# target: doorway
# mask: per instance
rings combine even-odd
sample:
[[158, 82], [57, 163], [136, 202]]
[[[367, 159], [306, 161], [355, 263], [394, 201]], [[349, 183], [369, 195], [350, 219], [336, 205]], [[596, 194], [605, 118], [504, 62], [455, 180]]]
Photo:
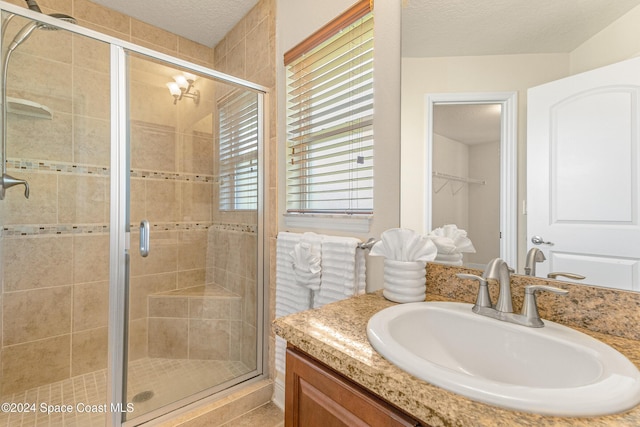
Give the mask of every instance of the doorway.
[[425, 166], [426, 190], [425, 231], [453, 223], [466, 230], [476, 249], [476, 254], [465, 254], [465, 265], [481, 268], [492, 258], [501, 257], [509, 264], [515, 266], [517, 247], [516, 214], [516, 161], [517, 93], [480, 93], [430, 94], [426, 95], [427, 133], [427, 146]]

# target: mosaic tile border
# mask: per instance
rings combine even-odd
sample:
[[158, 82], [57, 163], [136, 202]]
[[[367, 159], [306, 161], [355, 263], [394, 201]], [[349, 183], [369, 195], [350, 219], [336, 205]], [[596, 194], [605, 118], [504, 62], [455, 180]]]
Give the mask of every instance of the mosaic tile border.
[[[56, 224], [54, 225], [8, 225], [3, 227], [0, 231], [0, 237], [11, 237], [63, 235], [92, 234], [108, 234], [111, 227], [107, 224], [88, 224], [84, 225], [76, 224]], [[210, 228], [220, 231], [232, 231], [252, 233], [257, 233], [257, 225], [217, 223], [207, 222], [199, 222], [197, 223], [154, 223], [150, 224], [152, 231], [190, 231], [207, 230]], [[130, 224], [130, 229], [134, 232], [137, 230], [138, 224]]]
[[252, 233], [257, 233], [258, 226], [253, 224], [242, 224], [220, 223], [213, 223], [210, 228], [220, 231], [234, 231]]
[[56, 224], [52, 225], [7, 225], [2, 228], [2, 237], [16, 237], [25, 236], [48, 235], [90, 234], [104, 234], [109, 232], [109, 225], [99, 224], [86, 225], [64, 224]]
[[[206, 230], [213, 224], [210, 222], [199, 222], [197, 223], [150, 223], [150, 227], [152, 231], [185, 231], [202, 230]], [[130, 230], [135, 233], [138, 230], [139, 224], [130, 224]]]
[[155, 171], [139, 170], [131, 170], [129, 175], [133, 178], [153, 179], [164, 180], [170, 180], [191, 182], [212, 183], [220, 182], [218, 178], [211, 175], [201, 175], [182, 173], [159, 172]]
[[50, 172], [80, 174], [84, 175], [89, 174], [94, 175], [109, 176], [109, 168], [107, 167], [86, 165], [63, 162], [45, 161], [22, 159], [8, 158], [6, 163], [8, 169], [29, 170], [27, 171]]
[[[51, 161], [7, 158], [7, 169], [13, 169], [42, 172], [65, 173], [71, 174], [109, 176], [111, 171], [109, 167]], [[130, 177], [137, 178], [183, 181], [187, 182], [214, 183], [220, 182], [218, 178], [211, 175], [183, 173], [164, 172], [145, 170], [132, 169], [130, 172]]]

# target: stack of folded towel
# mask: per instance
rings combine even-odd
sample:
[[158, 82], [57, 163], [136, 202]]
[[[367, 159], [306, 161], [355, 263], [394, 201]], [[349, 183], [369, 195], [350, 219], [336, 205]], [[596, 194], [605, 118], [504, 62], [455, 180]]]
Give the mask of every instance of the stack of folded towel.
[[[358, 248], [359, 240], [354, 238], [322, 235], [309, 232], [303, 234], [287, 232], [278, 232], [276, 248], [276, 317], [280, 317], [364, 293], [366, 281], [365, 255], [363, 250]], [[285, 373], [286, 341], [276, 336], [275, 366], [278, 372]]]
[[426, 236], [437, 246], [437, 255], [434, 261], [439, 263], [458, 266], [463, 264], [463, 253], [475, 253], [476, 251], [471, 241], [467, 236], [467, 231], [457, 228], [456, 224], [449, 224], [433, 230]]
[[322, 273], [320, 290], [314, 295], [312, 307], [317, 308], [326, 304], [364, 293], [366, 283], [365, 254], [362, 249], [358, 249], [359, 239], [354, 238], [323, 235], [321, 247], [322, 261]]

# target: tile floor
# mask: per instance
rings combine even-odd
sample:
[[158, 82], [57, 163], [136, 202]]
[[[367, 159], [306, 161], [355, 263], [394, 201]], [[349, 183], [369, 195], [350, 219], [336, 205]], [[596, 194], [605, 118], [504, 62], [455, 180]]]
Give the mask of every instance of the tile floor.
[[[43, 386], [12, 395], [0, 397], [0, 403], [14, 403], [14, 410], [19, 410], [22, 403], [27, 403], [30, 411], [12, 412], [0, 411], [0, 427], [39, 426], [81, 427], [104, 426], [104, 413], [96, 412], [104, 407], [106, 392], [106, 370], [101, 370]], [[134, 414], [139, 415], [149, 412], [175, 400], [229, 380], [250, 371], [242, 362], [171, 359], [140, 359], [129, 364], [128, 401], [133, 404]], [[70, 412], [60, 412], [63, 405], [72, 407]], [[267, 408], [257, 413], [269, 414], [273, 412]], [[151, 399], [143, 400], [150, 395], [149, 390], [153, 393]], [[51, 405], [54, 412], [47, 413]]]

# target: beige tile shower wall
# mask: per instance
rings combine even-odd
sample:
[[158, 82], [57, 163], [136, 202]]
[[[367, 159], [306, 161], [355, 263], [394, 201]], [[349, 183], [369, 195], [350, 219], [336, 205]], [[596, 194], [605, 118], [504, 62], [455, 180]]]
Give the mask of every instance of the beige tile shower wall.
[[[10, 96], [41, 103], [53, 110], [53, 121], [10, 115], [8, 130], [8, 157], [30, 164], [28, 170], [16, 165], [8, 171], [31, 182], [31, 197], [27, 202], [18, 188], [8, 192], [1, 214], [3, 227], [31, 228], [25, 235], [4, 233], [1, 240], [3, 287], [0, 303], [2, 308], [0, 394], [4, 395], [106, 367], [109, 240], [100, 227], [108, 223], [109, 206], [109, 165], [109, 49], [107, 45], [60, 31], [36, 31], [13, 54], [8, 76]], [[189, 106], [177, 111], [164, 85], [169, 76], [164, 76], [154, 87], [144, 86], [139, 93], [144, 101], [132, 129], [136, 167], [149, 172], [211, 174], [213, 160], [211, 107], [204, 103], [198, 113]], [[205, 283], [204, 247], [207, 240], [206, 229], [175, 229], [154, 234], [152, 244], [158, 256], [146, 264], [134, 259], [132, 283], [132, 319], [130, 325], [130, 354], [133, 359], [147, 356], [147, 297], [150, 293]], [[80, 25], [205, 66], [213, 66], [213, 49], [172, 34], [86, 0], [39, 0], [44, 13], [63, 13], [74, 16]], [[154, 221], [175, 223], [211, 220], [211, 183], [134, 177], [132, 181], [134, 219], [148, 214]], [[8, 39], [12, 38], [28, 21], [15, 17], [6, 30]], [[25, 7], [23, 0], [9, 0], [14, 4]], [[205, 92], [210, 83], [203, 82], [200, 88]], [[160, 109], [150, 109], [149, 105], [159, 105]]]
[[173, 358], [184, 358], [204, 360], [211, 360], [236, 361], [240, 359], [241, 349], [240, 333], [242, 310], [242, 297], [227, 295], [223, 297], [202, 295], [196, 296], [178, 296], [164, 294], [149, 297], [149, 334], [148, 351], [150, 357]]
[[106, 233], [99, 234], [37, 235], [21, 237], [3, 237], [3, 251], [7, 256], [3, 257], [4, 287], [2, 302], [3, 323], [2, 372], [1, 394], [4, 395], [106, 367], [107, 336], [108, 266], [108, 249], [109, 239]]
[[239, 338], [239, 342], [231, 342], [230, 359], [242, 361], [247, 367], [256, 368], [257, 311], [257, 236], [256, 232], [239, 231], [214, 224], [208, 231], [207, 254], [207, 283], [218, 285], [240, 297], [241, 322], [233, 322], [229, 325], [237, 327], [239, 331], [232, 331], [231, 335]]
[[[39, 0], [39, 4], [44, 13], [62, 13], [73, 16], [77, 19], [79, 25], [128, 41], [184, 59], [192, 62], [211, 67], [213, 63], [213, 50], [208, 47], [155, 27], [116, 11], [104, 7], [87, 0]], [[8, 0], [9, 3], [24, 7], [26, 3], [22, 0]]]

